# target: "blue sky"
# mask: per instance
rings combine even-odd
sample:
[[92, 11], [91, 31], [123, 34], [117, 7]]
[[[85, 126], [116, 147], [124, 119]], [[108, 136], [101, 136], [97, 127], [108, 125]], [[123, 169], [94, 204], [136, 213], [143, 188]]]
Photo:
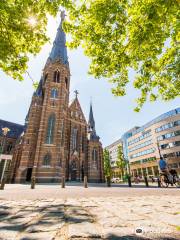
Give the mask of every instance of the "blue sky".
[[[114, 97], [111, 93], [111, 87], [113, 86], [104, 79], [98, 80], [87, 74], [90, 60], [84, 56], [82, 49], [72, 51], [68, 51], [71, 73], [70, 101], [74, 96], [73, 92], [76, 88], [79, 92], [79, 99], [86, 118], [88, 119], [90, 99], [92, 98], [95, 121], [96, 121], [96, 130], [104, 146], [105, 146], [120, 138], [123, 133], [133, 127], [142, 125], [163, 113], [180, 106], [180, 98], [169, 102], [146, 103], [140, 113], [133, 112], [133, 110], [136, 105], [134, 100], [138, 93], [129, 83], [127, 94], [125, 97]], [[23, 82], [16, 81], [6, 75], [0, 70], [0, 119], [2, 119], [23, 124], [30, 104], [33, 91], [34, 91], [31, 80], [26, 76]], [[32, 76], [34, 80], [39, 81], [43, 67], [49, 55], [59, 22], [59, 18], [55, 19], [50, 17], [48, 25], [48, 34], [51, 40], [51, 42], [45, 45], [37, 56], [30, 58], [29, 67], [28, 71]], [[133, 72], [130, 72], [130, 79], [133, 80]]]

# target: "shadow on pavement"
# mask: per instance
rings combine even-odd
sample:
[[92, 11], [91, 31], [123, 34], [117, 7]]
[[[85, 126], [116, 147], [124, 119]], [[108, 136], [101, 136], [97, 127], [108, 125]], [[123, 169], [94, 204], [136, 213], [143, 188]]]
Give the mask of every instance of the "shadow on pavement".
[[[13, 207], [0, 206], [0, 240], [2, 231], [5, 233], [11, 231], [15, 232], [15, 234], [20, 233], [26, 234], [29, 233], [47, 232], [56, 230], [64, 224], [74, 224], [86, 222], [90, 222], [90, 223], [94, 221], [94, 216], [87, 213], [86, 209], [81, 206], [76, 206], [78, 205], [51, 203], [53, 204], [49, 204], [42, 206], [23, 206], [20, 210], [13, 214]], [[34, 238], [28, 238], [32, 240]], [[21, 238], [24, 239], [29, 239], [27, 238]]]
[[177, 238], [171, 237], [155, 237], [151, 238], [140, 236], [133, 235], [119, 236], [112, 234], [110, 235], [105, 239], [110, 240], [179, 240], [178, 236]]

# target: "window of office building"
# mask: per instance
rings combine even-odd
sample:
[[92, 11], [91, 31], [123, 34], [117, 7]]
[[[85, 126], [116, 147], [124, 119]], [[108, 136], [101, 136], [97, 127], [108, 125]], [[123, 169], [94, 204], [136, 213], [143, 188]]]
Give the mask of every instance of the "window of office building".
[[142, 135], [137, 138], [134, 139], [128, 142], [128, 145], [131, 145], [144, 139], [150, 136], [151, 136], [151, 130], [148, 131], [143, 133], [142, 134]]
[[150, 148], [152, 149], [148, 149], [137, 153], [130, 156], [131, 159], [134, 158], [149, 154], [155, 152], [155, 148]]
[[178, 163], [172, 163], [172, 168], [178, 168]]
[[137, 149], [139, 149], [146, 146], [150, 145], [152, 142], [152, 140], [149, 140], [145, 142], [137, 145], [129, 149], [129, 152], [131, 152]]
[[176, 142], [165, 143], [167, 144], [162, 144], [160, 145], [161, 149], [166, 149], [174, 147], [180, 146], [180, 141], [174, 141]]
[[179, 136], [180, 134], [180, 130], [173, 132], [162, 135], [157, 137], [158, 142], [159, 141], [170, 138], [177, 136]]
[[171, 122], [163, 125], [155, 129], [155, 132], [160, 132], [173, 127], [180, 126], [180, 120], [176, 120], [178, 121]]
[[165, 158], [168, 158], [175, 157], [175, 153], [173, 152], [174, 153], [163, 154], [164, 159]]

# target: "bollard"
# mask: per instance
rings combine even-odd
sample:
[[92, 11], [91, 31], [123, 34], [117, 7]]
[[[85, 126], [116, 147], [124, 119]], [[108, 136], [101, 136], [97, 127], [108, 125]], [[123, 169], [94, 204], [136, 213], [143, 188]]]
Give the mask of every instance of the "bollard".
[[61, 187], [64, 188], [65, 188], [65, 177], [62, 177]]
[[3, 178], [0, 185], [0, 190], [4, 190], [5, 182], [6, 184], [6, 180], [7, 179]]
[[144, 176], [144, 179], [146, 187], [149, 187], [149, 185], [148, 181], [147, 176]]
[[161, 185], [159, 177], [157, 178], [158, 186], [159, 187], [161, 187]]
[[131, 176], [126, 177], [128, 178], [128, 186], [131, 187], [132, 187], [131, 180]]
[[88, 188], [87, 180], [87, 176], [84, 176], [84, 188]]
[[111, 180], [110, 176], [107, 176], [107, 187], [111, 187]]
[[31, 189], [35, 189], [35, 185], [36, 181], [35, 177], [32, 177], [31, 180]]

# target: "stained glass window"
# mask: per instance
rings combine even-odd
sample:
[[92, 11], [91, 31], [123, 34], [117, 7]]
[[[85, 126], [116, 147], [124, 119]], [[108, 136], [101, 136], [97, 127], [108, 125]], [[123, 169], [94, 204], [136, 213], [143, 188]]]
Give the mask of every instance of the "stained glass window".
[[51, 92], [51, 98], [58, 98], [58, 90], [56, 89], [52, 89]]
[[50, 116], [48, 120], [48, 125], [46, 137], [46, 143], [48, 144], [52, 144], [53, 142], [53, 135], [55, 123], [55, 115], [54, 114], [50, 115]]

